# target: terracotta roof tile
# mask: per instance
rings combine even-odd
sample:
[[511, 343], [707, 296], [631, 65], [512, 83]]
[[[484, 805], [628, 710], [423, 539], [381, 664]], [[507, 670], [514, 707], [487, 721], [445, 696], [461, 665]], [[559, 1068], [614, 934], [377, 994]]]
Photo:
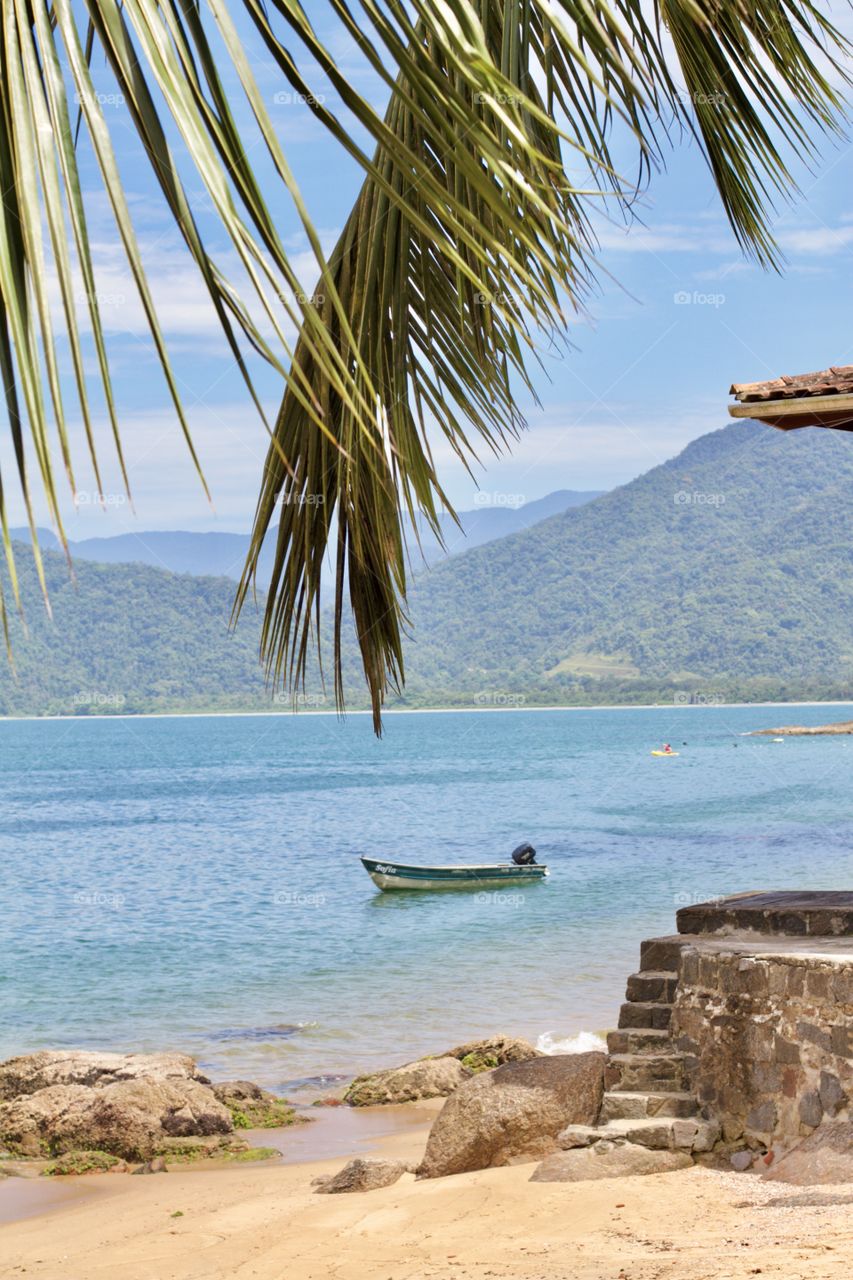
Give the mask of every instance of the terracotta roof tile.
[[729, 392], [740, 401], [747, 402], [853, 393], [853, 365], [833, 366], [825, 370], [797, 375], [786, 375], [767, 381], [732, 385]]

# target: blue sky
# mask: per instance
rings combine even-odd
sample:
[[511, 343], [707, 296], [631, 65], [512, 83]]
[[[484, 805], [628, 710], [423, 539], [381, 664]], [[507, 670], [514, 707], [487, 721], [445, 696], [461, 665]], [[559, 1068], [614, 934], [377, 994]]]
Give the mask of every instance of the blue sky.
[[[570, 326], [571, 351], [548, 350], [543, 341], [544, 372], [537, 379], [542, 405], [524, 404], [530, 428], [508, 458], [486, 458], [478, 476], [481, 493], [499, 503], [507, 493], [531, 500], [557, 488], [610, 488], [677, 453], [691, 439], [725, 424], [729, 383], [853, 362], [853, 333], [850, 322], [850, 273], [853, 251], [853, 144], [828, 141], [813, 174], [801, 174], [802, 196], [779, 210], [776, 233], [789, 262], [781, 277], [745, 262], [726, 223], [709, 175], [695, 147], [680, 144], [667, 157], [668, 171], [653, 178], [638, 221], [628, 228], [600, 222], [602, 283], [589, 302], [589, 315]], [[246, 530], [250, 525], [264, 453], [264, 434], [220, 336], [208, 303], [150, 179], [143, 156], [119, 104], [105, 108], [132, 201], [138, 235], [214, 504], [211, 510], [198, 483], [153, 354], [90, 158], [82, 151], [99, 268], [98, 290], [108, 330], [136, 510], [124, 501], [105, 430], [101, 430], [107, 511], [97, 506], [94, 481], [85, 464], [78, 469], [78, 510], [69, 496], [64, 505], [71, 538], [159, 528]], [[259, 57], [254, 68], [287, 155], [327, 248], [331, 247], [359, 187], [359, 171], [324, 134], [303, 103], [292, 102], [274, 68]], [[281, 190], [272, 189], [271, 204], [307, 287], [312, 283], [311, 256], [294, 211]], [[461, 508], [474, 506], [477, 489], [450, 453], [440, 458], [450, 498]], [[337, 51], [357, 87], [380, 104], [383, 90], [342, 39]], [[227, 268], [234, 256], [208, 216], [198, 180], [189, 174], [188, 186], [205, 227]], [[258, 385], [273, 414], [280, 395], [280, 380], [257, 364]], [[272, 181], [245, 111], [239, 116], [262, 178]], [[104, 71], [98, 84], [107, 95], [112, 87]], [[334, 107], [327, 84], [312, 81]], [[22, 513], [10, 502], [14, 522]]]

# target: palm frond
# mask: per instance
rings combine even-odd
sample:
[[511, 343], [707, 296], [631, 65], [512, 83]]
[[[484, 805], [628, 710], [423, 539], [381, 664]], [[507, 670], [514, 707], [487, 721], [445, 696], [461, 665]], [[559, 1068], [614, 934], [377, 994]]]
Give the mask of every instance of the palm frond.
[[[516, 406], [519, 385], [533, 392], [534, 331], [564, 325], [566, 309], [581, 307], [596, 270], [592, 213], [608, 201], [628, 209], [674, 126], [689, 128], [705, 152], [731, 224], [741, 244], [761, 262], [777, 262], [769, 221], [768, 189], [786, 193], [794, 186], [782, 153], [813, 155], [815, 131], [836, 128], [842, 103], [828, 76], [842, 74], [843, 39], [810, 4], [662, 1], [656, 20], [630, 0], [606, 4], [507, 2], [415, 7], [416, 23], [376, 27], [399, 70], [373, 164], [328, 265], [356, 341], [337, 333], [332, 307], [317, 306], [349, 363], [365, 370], [378, 393], [374, 423], [364, 425], [340, 404], [300, 341], [294, 358], [332, 430], [321, 438], [309, 429], [291, 391], [285, 394], [268, 457], [237, 609], [246, 597], [264, 540], [277, 516], [277, 550], [263, 624], [262, 649], [272, 676], [299, 689], [320, 636], [323, 560], [332, 557], [336, 584], [332, 638], [336, 698], [342, 704], [342, 633], [350, 609], [379, 731], [384, 697], [403, 683], [406, 574], [402, 517], [421, 515], [440, 538], [437, 512], [447, 504], [429, 441], [442, 437], [469, 465], [481, 449], [499, 449], [523, 426]], [[629, 182], [616, 173], [609, 142], [615, 127], [630, 131], [637, 145], [638, 175]], [[670, 34], [679, 63], [668, 56], [664, 32]]]
[[[406, 569], [401, 517], [420, 515], [437, 531], [437, 511], [447, 503], [430, 444], [441, 437], [471, 466], [480, 451], [500, 449], [521, 430], [517, 389], [534, 390], [537, 330], [563, 326], [568, 311], [580, 308], [596, 276], [595, 214], [608, 201], [627, 211], [657, 164], [673, 127], [691, 130], [707, 158], [729, 220], [744, 248], [766, 264], [778, 261], [769, 219], [773, 199], [791, 190], [790, 157], [813, 157], [819, 133], [837, 128], [846, 43], [819, 8], [804, 0], [659, 0], [653, 11], [637, 0], [359, 0], [326, 0], [323, 16], [338, 25], [389, 92], [384, 115], [357, 92], [299, 0], [238, 0], [284, 82], [302, 96], [331, 139], [364, 169], [364, 183], [337, 245], [327, 258], [272, 121], [227, 0], [7, 0], [2, 0], [0, 51], [0, 358], [9, 431], [42, 582], [32, 503], [38, 488], [62, 541], [62, 503], [51, 441], [55, 429], [64, 479], [73, 492], [76, 460], [68, 431], [70, 403], [77, 403], [96, 477], [103, 451], [93, 429], [93, 381], [107, 406], [115, 450], [127, 483], [78, 151], [84, 143], [94, 158], [177, 418], [196, 457], [92, 67], [103, 57], [167, 208], [202, 281], [248, 393], [261, 413], [248, 357], [258, 356], [282, 373], [287, 389], [271, 435], [249, 560], [235, 606], [238, 612], [252, 584], [262, 541], [279, 511], [276, 561], [265, 613], [262, 649], [272, 675], [299, 686], [320, 631], [322, 563], [332, 553], [335, 566], [333, 641], [336, 693], [342, 701], [341, 638], [347, 611], [352, 610], [378, 727], [385, 691], [403, 680]], [[317, 287], [306, 297], [255, 170], [228, 83], [240, 85], [252, 143], [260, 143], [301, 224], [317, 262]], [[219, 265], [186, 191], [187, 167], [196, 174], [250, 288], [242, 299]], [[88, 379], [75, 282], [82, 282], [98, 377]], [[629, 178], [615, 172], [612, 138], [634, 139], [637, 169]], [[17, 589], [6, 509], [8, 486], [0, 475], [0, 526], [14, 593]], [[318, 72], [339, 97], [346, 114], [338, 118], [310, 80]], [[72, 378], [66, 387], [59, 352], [67, 340]], [[62, 307], [51, 307], [50, 272]]]

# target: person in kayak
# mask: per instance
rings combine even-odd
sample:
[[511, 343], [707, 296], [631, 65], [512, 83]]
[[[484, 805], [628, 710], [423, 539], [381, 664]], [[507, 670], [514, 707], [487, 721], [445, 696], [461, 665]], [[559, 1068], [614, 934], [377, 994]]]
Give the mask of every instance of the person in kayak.
[[662, 749], [665, 754], [672, 754], [672, 748], [669, 743], [665, 743]]

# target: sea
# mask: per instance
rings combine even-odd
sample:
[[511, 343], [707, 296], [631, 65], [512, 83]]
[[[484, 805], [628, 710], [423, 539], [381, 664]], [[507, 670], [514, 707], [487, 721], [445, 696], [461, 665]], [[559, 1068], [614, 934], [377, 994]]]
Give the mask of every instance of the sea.
[[[214, 1078], [248, 1078], [295, 1097], [313, 1095], [356, 1073], [402, 1062], [494, 1032], [522, 1036], [551, 1052], [585, 1048], [614, 1021], [643, 938], [674, 932], [678, 907], [714, 896], [759, 888], [849, 888], [853, 882], [853, 737], [806, 737], [774, 742], [749, 731], [781, 724], [853, 719], [853, 706], [714, 706], [611, 709], [513, 710], [388, 714], [383, 738], [375, 739], [368, 716], [290, 715], [89, 718], [0, 722], [0, 1058], [48, 1047], [190, 1052]], [[551, 876], [528, 887], [449, 893], [380, 893], [364, 872], [359, 854], [426, 863], [500, 862], [522, 841], [532, 841]], [[670, 760], [650, 755], [665, 740], [679, 753]]]

